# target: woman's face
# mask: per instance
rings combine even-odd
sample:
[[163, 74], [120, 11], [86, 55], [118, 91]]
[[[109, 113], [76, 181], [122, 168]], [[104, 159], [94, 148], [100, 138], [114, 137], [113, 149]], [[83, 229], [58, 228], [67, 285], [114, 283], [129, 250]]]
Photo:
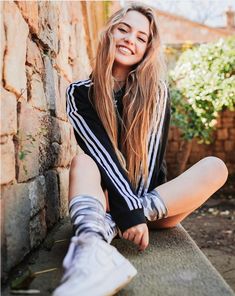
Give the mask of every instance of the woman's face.
[[114, 40], [116, 44], [116, 48], [114, 66], [128, 67], [130, 68], [141, 61], [143, 57], [147, 47], [149, 35], [150, 34], [149, 21], [144, 15], [139, 12], [135, 11], [128, 11], [127, 13], [120, 22], [120, 23], [115, 26], [113, 33]]

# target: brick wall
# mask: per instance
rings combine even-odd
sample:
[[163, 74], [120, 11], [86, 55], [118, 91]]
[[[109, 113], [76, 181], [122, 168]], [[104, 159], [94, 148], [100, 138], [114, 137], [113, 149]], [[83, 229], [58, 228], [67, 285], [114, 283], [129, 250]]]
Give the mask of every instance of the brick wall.
[[[1, 122], [1, 237], [2, 259], [2, 272], [6, 274], [13, 266], [19, 263], [30, 250], [38, 246], [45, 237], [48, 231], [58, 220], [67, 214], [68, 180], [70, 162], [75, 153], [77, 147], [72, 128], [67, 119], [65, 101], [65, 91], [70, 82], [87, 77], [91, 70], [90, 63], [94, 56], [91, 50], [94, 46], [92, 41], [97, 34], [104, 18], [102, 11], [103, 3], [92, 3], [76, 1], [6, 1], [0, 2], [1, 50]], [[87, 15], [92, 15], [94, 28], [91, 23], [87, 25]]]
[[[218, 119], [216, 132], [215, 130], [214, 135], [214, 139], [213, 143], [209, 145], [203, 144], [199, 144], [195, 141], [193, 141], [192, 149], [187, 163], [187, 168], [191, 166], [201, 159], [207, 156], [216, 156], [222, 159], [226, 164], [228, 168], [230, 174], [235, 173], [235, 111], [224, 110], [226, 111], [222, 111]], [[181, 158], [183, 144], [184, 144], [180, 137], [180, 132], [178, 128], [172, 126], [170, 129], [166, 158], [168, 167], [168, 173], [169, 179], [177, 176], [179, 162]]]

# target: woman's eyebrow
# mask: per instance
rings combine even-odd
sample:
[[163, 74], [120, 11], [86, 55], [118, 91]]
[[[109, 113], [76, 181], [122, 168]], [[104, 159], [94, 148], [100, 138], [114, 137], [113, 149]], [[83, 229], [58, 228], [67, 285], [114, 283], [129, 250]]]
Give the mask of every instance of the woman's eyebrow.
[[[132, 27], [128, 24], [124, 22], [120, 22], [119, 24], [123, 24], [130, 28], [131, 30]], [[145, 34], [148, 38], [148, 34], [142, 31], [137, 31], [140, 33]]]

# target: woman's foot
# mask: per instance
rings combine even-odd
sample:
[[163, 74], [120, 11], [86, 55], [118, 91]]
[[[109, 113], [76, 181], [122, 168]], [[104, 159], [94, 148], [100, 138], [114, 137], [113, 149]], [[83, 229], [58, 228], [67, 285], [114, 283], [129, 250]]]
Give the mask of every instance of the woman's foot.
[[70, 244], [68, 252], [64, 260], [63, 265], [65, 272], [61, 281], [61, 285], [54, 291], [53, 296], [88, 296], [104, 296], [113, 295], [131, 281], [133, 277], [138, 273], [131, 263], [118, 252], [116, 248], [108, 244], [97, 236], [84, 236], [82, 237], [73, 237]]

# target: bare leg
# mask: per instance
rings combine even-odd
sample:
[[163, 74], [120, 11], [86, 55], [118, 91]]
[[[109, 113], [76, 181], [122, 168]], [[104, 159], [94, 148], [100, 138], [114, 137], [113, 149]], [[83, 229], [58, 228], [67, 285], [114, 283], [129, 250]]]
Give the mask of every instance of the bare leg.
[[103, 205], [106, 211], [106, 199], [103, 191], [101, 185], [101, 177], [97, 165], [86, 153], [82, 153], [75, 156], [72, 160], [70, 169], [69, 180], [69, 201], [74, 197], [78, 195], [88, 195], [98, 199]]
[[148, 223], [149, 227], [153, 229], [156, 228], [169, 228], [175, 226], [196, 209], [199, 207], [215, 192], [225, 183], [228, 175], [227, 169], [223, 161], [215, 157], [206, 157], [194, 165], [179, 176], [168, 182], [157, 187], [157, 190], [164, 201], [168, 209], [168, 217], [164, 219]]

